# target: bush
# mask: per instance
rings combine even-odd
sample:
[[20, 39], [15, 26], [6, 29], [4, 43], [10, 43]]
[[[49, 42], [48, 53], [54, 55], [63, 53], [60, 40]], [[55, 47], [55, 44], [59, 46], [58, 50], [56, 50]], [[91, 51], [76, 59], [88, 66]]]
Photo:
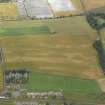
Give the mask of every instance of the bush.
[[102, 41], [100, 40], [98, 40], [94, 42], [93, 46], [96, 50], [98, 54], [99, 62], [104, 74], [105, 74], [105, 54], [104, 49], [102, 43]]

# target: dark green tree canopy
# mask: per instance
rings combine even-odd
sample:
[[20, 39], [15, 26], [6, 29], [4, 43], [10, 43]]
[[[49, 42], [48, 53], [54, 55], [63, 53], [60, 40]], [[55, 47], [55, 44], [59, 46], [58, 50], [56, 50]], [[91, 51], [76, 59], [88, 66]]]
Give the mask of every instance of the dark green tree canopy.
[[101, 29], [105, 28], [105, 14], [103, 13], [89, 13], [87, 16], [87, 20], [90, 26], [95, 29], [97, 30], [101, 30]]

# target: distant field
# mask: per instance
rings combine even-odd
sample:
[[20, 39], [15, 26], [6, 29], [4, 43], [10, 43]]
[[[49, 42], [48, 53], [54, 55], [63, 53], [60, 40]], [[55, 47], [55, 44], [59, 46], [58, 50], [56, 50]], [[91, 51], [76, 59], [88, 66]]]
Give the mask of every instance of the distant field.
[[[80, 0], [70, 0], [70, 3], [68, 3], [68, 0], [64, 2], [65, 1], [60, 2], [60, 1], [55, 2], [54, 0], [53, 2], [51, 1], [47, 2], [34, 0], [35, 1], [28, 1], [25, 3], [27, 10], [27, 14], [24, 7], [24, 6], [22, 2], [18, 2], [17, 4], [15, 3], [0, 3], [0, 19], [11, 20], [16, 20], [19, 15], [24, 16], [22, 17], [26, 17], [28, 12], [28, 15], [31, 17], [43, 18], [44, 17], [53, 17], [53, 15], [58, 16], [67, 16], [81, 13], [82, 11], [83, 13], [83, 9], [81, 5]], [[105, 1], [103, 0], [99, 1], [91, 0], [83, 0], [84, 3], [87, 10], [89, 10], [105, 6]], [[38, 5], [37, 4], [36, 6], [37, 2], [40, 6], [40, 9]], [[36, 5], [33, 5], [34, 4]]]
[[[88, 10], [97, 9], [95, 8], [105, 7], [105, 0], [82, 0], [84, 4], [86, 9]], [[82, 6], [80, 0], [71, 0], [76, 8], [76, 13], [80, 13], [84, 11]]]
[[105, 0], [84, 0], [86, 1], [85, 6], [86, 4], [87, 9], [91, 9], [103, 7], [105, 6]]
[[[80, 0], [70, 0], [70, 3], [68, 3], [68, 0], [64, 2], [62, 1], [63, 2], [57, 1], [58, 2], [52, 1], [54, 2], [50, 1], [48, 3], [43, 1], [43, 2], [38, 0], [38, 1], [36, 0], [34, 1], [27, 1], [25, 4], [27, 8], [27, 12], [30, 17], [35, 17], [39, 18], [48, 17], [53, 17], [53, 15], [58, 16], [67, 16], [75, 14], [79, 14], [79, 13], [83, 12], [83, 9], [81, 5]], [[0, 19], [10, 20], [14, 20], [18, 18], [16, 17], [19, 17], [19, 14], [24, 17], [26, 17], [27, 16], [23, 3], [19, 2], [17, 4], [15, 3], [0, 3]], [[83, 0], [85, 6], [87, 10], [89, 10], [105, 6], [105, 1], [103, 0], [99, 1], [93, 0]], [[34, 5], [32, 4], [36, 4], [38, 3], [40, 5], [40, 9], [38, 5]]]
[[74, 5], [76, 9], [76, 13], [84, 12], [83, 11], [81, 5], [80, 0], [71, 0]]
[[13, 20], [15, 20], [16, 19], [18, 15], [17, 8], [15, 3], [0, 3], [0, 19]]

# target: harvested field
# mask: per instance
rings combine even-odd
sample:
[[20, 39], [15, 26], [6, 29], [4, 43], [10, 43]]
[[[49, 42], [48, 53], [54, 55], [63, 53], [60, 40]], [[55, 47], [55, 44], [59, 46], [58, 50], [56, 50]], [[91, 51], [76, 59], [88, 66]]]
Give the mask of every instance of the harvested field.
[[[92, 10], [98, 8], [105, 7], [105, 0], [82, 0], [87, 10]], [[71, 0], [74, 5], [76, 9], [76, 13], [80, 13], [84, 11], [81, 4], [80, 0]]]
[[[49, 33], [46, 35], [41, 34], [43, 33], [34, 33], [34, 36], [30, 34], [24, 37], [23, 35], [18, 35], [20, 36], [15, 35], [15, 37], [11, 36], [1, 37], [0, 40], [1, 46], [5, 49], [5, 53], [7, 61], [8, 68], [27, 68], [27, 69], [36, 71], [38, 70], [42, 72], [46, 72], [51, 74], [55, 74], [68, 76], [86, 78], [91, 79], [95, 79], [101, 77], [102, 75], [98, 61], [96, 52], [93, 48], [92, 46], [96, 33], [88, 26], [83, 17], [76, 17], [76, 18], [57, 20], [34, 21], [30, 21], [10, 22], [1, 22], [3, 28], [10, 28], [12, 29], [22, 27], [26, 27], [28, 28], [34, 26], [38, 26], [38, 21], [40, 26], [45, 26], [49, 27], [50, 31], [55, 32], [57, 33], [53, 34]], [[63, 24], [66, 22], [68, 24]], [[10, 24], [12, 25], [10, 27], [9, 23]], [[79, 24], [81, 21], [81, 25]], [[76, 29], [77, 31], [73, 30]]]
[[101, 7], [105, 7], [105, 0], [85, 0], [86, 2], [85, 1], [86, 8], [90, 10], [91, 9], [100, 8]]
[[17, 9], [17, 7], [15, 3], [0, 3], [0, 19], [7, 20], [13, 20], [17, 19], [18, 14]]
[[[96, 54], [94, 50], [91, 49], [93, 49], [90, 44], [88, 45], [85, 44], [89, 43], [91, 42], [82, 37], [84, 36], [81, 36], [82, 40], [75, 42], [77, 41], [79, 37], [74, 39], [75, 38], [69, 37], [52, 37], [54, 38], [42, 36], [41, 37], [35, 36], [37, 37], [10, 38], [3, 38], [2, 41], [3, 42], [2, 45], [5, 49], [5, 53], [7, 61], [7, 64], [9, 68], [26, 68], [30, 70], [38, 70], [43, 72], [47, 72], [52, 74], [56, 74], [69, 76], [86, 78], [93, 79], [99, 78], [101, 76], [101, 72], [99, 67], [98, 64], [98, 59], [96, 59]], [[68, 39], [68, 38], [72, 40], [73, 40], [73, 42], [69, 40]], [[85, 40], [83, 41], [82, 41], [83, 39]], [[84, 42], [85, 45], [83, 45]], [[79, 48], [77, 46], [78, 44]]]

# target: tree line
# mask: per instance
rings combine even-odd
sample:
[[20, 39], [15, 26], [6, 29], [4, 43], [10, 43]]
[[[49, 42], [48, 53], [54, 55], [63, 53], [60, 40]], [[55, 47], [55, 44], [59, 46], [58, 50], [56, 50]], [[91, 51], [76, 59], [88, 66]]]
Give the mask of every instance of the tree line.
[[5, 80], [7, 84], [12, 83], [22, 83], [23, 84], [28, 82], [29, 78], [29, 72], [25, 70], [15, 71], [16, 70], [12, 71], [5, 71]]

